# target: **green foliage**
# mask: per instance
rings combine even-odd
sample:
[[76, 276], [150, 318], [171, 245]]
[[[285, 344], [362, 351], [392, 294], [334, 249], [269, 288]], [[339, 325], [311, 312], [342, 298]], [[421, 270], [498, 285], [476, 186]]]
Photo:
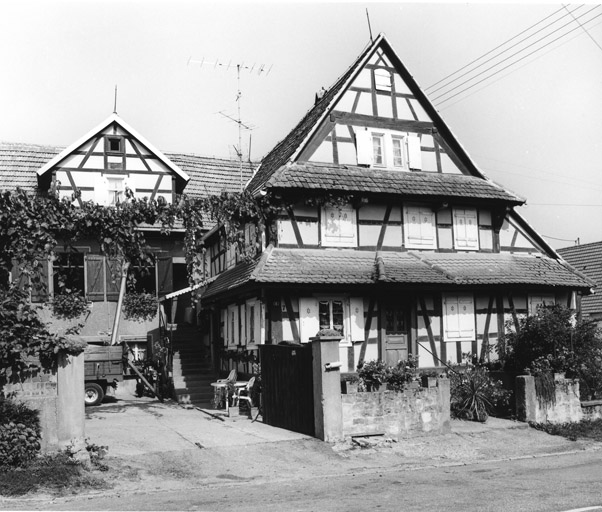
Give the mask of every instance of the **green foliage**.
[[593, 322], [587, 321], [574, 322], [572, 312], [565, 307], [558, 305], [538, 308], [537, 314], [519, 319], [518, 330], [508, 329], [503, 342], [498, 345], [498, 353], [506, 371], [521, 372], [529, 369], [534, 376], [546, 372], [564, 373], [570, 378], [580, 378], [581, 399], [592, 399], [602, 396], [602, 334]]
[[489, 372], [484, 366], [474, 366], [470, 365], [464, 369], [456, 368], [450, 375], [451, 401], [451, 413], [453, 417], [483, 422], [487, 420], [488, 416], [494, 413], [496, 408], [507, 406], [510, 396], [510, 392], [504, 389], [501, 382], [494, 380], [490, 377]]
[[127, 319], [139, 321], [151, 321], [156, 316], [158, 308], [158, 300], [154, 295], [147, 293], [142, 293], [130, 292], [125, 295], [123, 302], [123, 306], [124, 318]]
[[14, 401], [10, 398], [4, 398], [0, 396], [0, 466], [22, 466], [35, 457], [40, 449], [40, 429], [38, 413], [25, 405]]
[[340, 339], [341, 335], [340, 332], [336, 330], [327, 328], [329, 329], [322, 329], [317, 332], [316, 337], [339, 337]]
[[378, 390], [382, 384], [386, 382], [388, 371], [388, 367], [385, 362], [378, 360], [365, 361], [360, 367], [358, 364], [358, 375], [364, 385], [370, 389]]
[[591, 439], [600, 442], [602, 441], [602, 419], [597, 419], [593, 420], [583, 420], [579, 422], [558, 424], [548, 423], [540, 423], [530, 422], [529, 425], [534, 428], [549, 433], [547, 434], [561, 436], [573, 441], [580, 439]]
[[88, 312], [89, 312], [90, 302], [78, 291], [71, 291], [71, 292], [59, 294], [55, 294], [50, 303], [50, 307], [52, 312], [55, 317], [70, 320], [77, 318]]
[[414, 380], [417, 376], [418, 356], [409, 355], [408, 360], [400, 360], [396, 365], [392, 366], [388, 365], [384, 362], [375, 360], [369, 361], [358, 367], [358, 375], [365, 388], [366, 387], [373, 390], [378, 390], [382, 384], [386, 384], [389, 389], [397, 391], [401, 391], [406, 388], [408, 384]]

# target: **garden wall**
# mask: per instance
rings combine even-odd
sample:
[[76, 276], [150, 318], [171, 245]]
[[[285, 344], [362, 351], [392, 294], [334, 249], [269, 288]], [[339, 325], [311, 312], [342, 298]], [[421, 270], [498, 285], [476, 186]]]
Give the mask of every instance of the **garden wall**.
[[555, 396], [555, 403], [545, 403], [537, 397], [534, 376], [518, 376], [516, 380], [516, 410], [519, 421], [542, 423], [555, 423], [578, 422], [583, 418], [583, 414], [579, 394], [579, 380], [565, 379], [557, 374], [554, 380]]
[[71, 356], [64, 354], [59, 354], [57, 368], [51, 371], [45, 371], [29, 377], [20, 382], [5, 384], [2, 390], [6, 395], [14, 393], [16, 399], [39, 411], [40, 424], [42, 437], [41, 444], [42, 451], [51, 451], [62, 448], [75, 439], [84, 439], [84, 353], [77, 356]]
[[434, 434], [450, 433], [450, 384], [448, 379], [437, 379], [436, 387], [423, 387], [406, 389], [402, 392], [392, 391], [364, 392], [342, 394], [343, 435], [347, 437], [352, 436], [382, 434], [395, 438], [404, 438]]
[[595, 400], [591, 401], [581, 402], [581, 406], [583, 415], [583, 419], [589, 420], [602, 419], [602, 400]]

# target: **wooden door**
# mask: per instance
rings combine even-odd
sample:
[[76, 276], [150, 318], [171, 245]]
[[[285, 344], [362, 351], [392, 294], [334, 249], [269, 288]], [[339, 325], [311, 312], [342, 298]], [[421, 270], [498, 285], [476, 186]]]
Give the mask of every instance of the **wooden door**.
[[400, 360], [407, 360], [409, 352], [409, 335], [410, 331], [409, 318], [409, 304], [405, 302], [392, 302], [385, 303], [381, 309], [381, 332], [382, 348], [381, 350], [382, 358], [388, 365], [395, 365]]

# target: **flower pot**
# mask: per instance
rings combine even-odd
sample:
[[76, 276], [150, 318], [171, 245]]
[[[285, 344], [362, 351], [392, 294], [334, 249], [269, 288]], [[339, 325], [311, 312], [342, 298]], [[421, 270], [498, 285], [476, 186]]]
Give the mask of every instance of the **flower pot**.
[[426, 376], [422, 376], [421, 380], [422, 386], [422, 387], [429, 388], [436, 387], [437, 385], [437, 379], [436, 377]]
[[342, 381], [341, 382], [341, 390], [342, 394], [350, 394], [357, 393], [358, 391], [358, 382]]

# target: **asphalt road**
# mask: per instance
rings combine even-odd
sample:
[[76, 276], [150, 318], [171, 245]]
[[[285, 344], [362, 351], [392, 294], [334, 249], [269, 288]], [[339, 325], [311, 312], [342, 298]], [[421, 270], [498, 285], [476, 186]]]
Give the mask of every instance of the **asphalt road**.
[[64, 498], [51, 502], [37, 502], [13, 503], [15, 509], [44, 510], [185, 510], [208, 511], [324, 511], [343, 512], [376, 510], [385, 511], [562, 511], [602, 505], [602, 451], [586, 451], [577, 453], [515, 460], [477, 463], [468, 465], [406, 470], [392, 468], [384, 470], [371, 469], [353, 473], [290, 479], [284, 477], [268, 481], [240, 480], [196, 487], [192, 486], [186, 490], [131, 493], [118, 495]]

